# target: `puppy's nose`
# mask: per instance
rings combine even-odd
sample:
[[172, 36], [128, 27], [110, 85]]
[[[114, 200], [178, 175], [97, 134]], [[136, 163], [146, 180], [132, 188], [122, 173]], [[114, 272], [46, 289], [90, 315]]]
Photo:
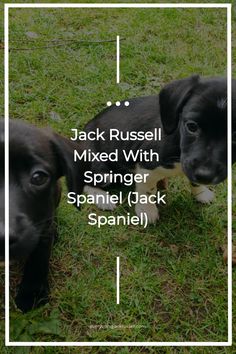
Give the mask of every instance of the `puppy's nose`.
[[196, 170], [194, 175], [195, 179], [196, 182], [204, 184], [210, 184], [212, 181], [214, 177], [214, 175], [213, 171], [206, 167], [201, 167]]
[[[4, 252], [5, 246], [5, 237], [4, 235], [0, 235], [0, 253]], [[16, 237], [9, 235], [10, 236], [9, 239], [9, 243], [10, 247], [15, 245], [17, 242], [17, 237]]]
[[0, 222], [0, 254], [3, 254], [4, 250], [5, 242], [4, 223], [2, 222]]
[[[9, 244], [11, 247], [15, 245], [18, 242], [19, 238], [17, 235], [16, 230], [15, 232], [15, 227], [12, 227], [11, 222], [13, 225], [13, 221], [11, 220], [10, 219], [9, 237]], [[4, 222], [0, 222], [0, 251], [2, 251], [4, 249], [5, 245], [5, 226]], [[22, 217], [21, 215], [20, 215], [19, 216], [20, 221]], [[17, 222], [19, 222], [18, 217], [16, 218]]]
[[[5, 245], [5, 234], [4, 225], [2, 228], [0, 225], [0, 250], [2, 251], [4, 249]], [[16, 243], [17, 243], [18, 239], [18, 238], [10, 229], [9, 238], [9, 245], [12, 246]]]

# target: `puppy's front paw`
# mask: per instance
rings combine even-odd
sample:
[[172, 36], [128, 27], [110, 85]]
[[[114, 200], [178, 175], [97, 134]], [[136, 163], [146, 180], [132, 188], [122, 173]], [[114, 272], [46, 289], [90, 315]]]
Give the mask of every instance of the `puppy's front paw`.
[[145, 204], [137, 203], [135, 206], [135, 211], [137, 216], [140, 217], [142, 213], [146, 213], [148, 219], [148, 223], [153, 224], [155, 224], [159, 219], [159, 213], [157, 208], [156, 205], [152, 204]]
[[214, 192], [213, 192], [206, 187], [203, 187], [203, 189], [199, 191], [199, 192], [195, 194], [195, 197], [197, 201], [204, 204], [208, 204], [213, 201], [214, 197]]
[[27, 286], [20, 285], [15, 300], [15, 302], [18, 308], [24, 313], [28, 312], [29, 311], [34, 308], [41, 306], [47, 303], [48, 301], [49, 289], [48, 284], [44, 284], [38, 289]]

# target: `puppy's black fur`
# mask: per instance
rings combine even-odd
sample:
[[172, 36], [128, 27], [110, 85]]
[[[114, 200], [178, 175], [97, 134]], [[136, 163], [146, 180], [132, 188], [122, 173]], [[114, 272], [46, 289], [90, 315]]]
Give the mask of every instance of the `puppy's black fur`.
[[[9, 149], [10, 208], [9, 213], [10, 260], [24, 259], [25, 263], [23, 277], [19, 287], [16, 299], [17, 306], [24, 312], [29, 310], [33, 307], [48, 302], [48, 271], [51, 248], [56, 234], [55, 221], [55, 211], [60, 199], [60, 191], [59, 178], [65, 175], [69, 190], [80, 192], [77, 183], [81, 175], [77, 173], [73, 163], [73, 152], [74, 146], [72, 142], [46, 129], [40, 129], [20, 121], [10, 120]], [[0, 260], [4, 260], [4, 246], [5, 242], [4, 225], [4, 123], [0, 120], [0, 157], [1, 161], [0, 190]]]
[[[201, 202], [209, 202], [212, 198], [211, 192], [201, 185], [217, 184], [223, 181], [227, 176], [227, 81], [223, 78], [202, 79], [197, 74], [185, 79], [174, 81], [164, 87], [158, 95], [131, 99], [127, 108], [122, 103], [120, 107], [112, 106], [104, 110], [86, 125], [85, 131], [90, 131], [98, 128], [105, 131], [106, 141], [87, 142], [85, 148], [98, 152], [109, 152], [119, 149], [119, 161], [103, 163], [92, 162], [88, 168], [95, 173], [107, 173], [111, 170], [115, 172], [136, 172], [149, 171], [151, 178], [146, 187], [142, 186], [141, 190], [148, 194], [155, 188], [154, 183], [163, 178], [183, 172], [192, 183], [193, 192]], [[109, 141], [109, 130], [113, 128], [122, 131], [152, 131], [158, 127], [162, 128], [163, 137], [161, 141]], [[127, 151], [131, 150], [136, 151], [141, 148], [145, 151], [153, 150], [159, 153], [160, 158], [159, 162], [126, 162], [121, 150]], [[232, 79], [233, 89], [233, 131], [236, 132], [236, 81]], [[233, 162], [236, 158], [236, 147], [233, 141]], [[150, 222], [156, 221], [158, 215], [150, 215]], [[139, 215], [142, 210], [138, 206], [135, 211]], [[140, 190], [140, 186], [136, 185], [137, 190]], [[235, 132], [232, 138], [235, 139]]]

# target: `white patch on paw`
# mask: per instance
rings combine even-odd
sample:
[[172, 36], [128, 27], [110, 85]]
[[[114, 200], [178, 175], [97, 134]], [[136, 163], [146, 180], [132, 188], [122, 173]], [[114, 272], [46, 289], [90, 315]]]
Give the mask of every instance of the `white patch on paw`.
[[202, 191], [201, 189], [198, 193], [194, 193], [195, 199], [199, 202], [204, 204], [208, 204], [212, 202], [214, 198], [214, 192], [213, 192], [206, 187], [202, 187]]
[[99, 188], [97, 188], [89, 186], [85, 186], [83, 190], [83, 193], [90, 195], [92, 195], [97, 199], [99, 199], [98, 196], [104, 196], [104, 198], [102, 198], [106, 201], [102, 201], [98, 200], [95, 204], [99, 209], [104, 210], [108, 210], [113, 211], [116, 207], [117, 206], [116, 203], [111, 200], [111, 196], [105, 191]]
[[135, 211], [137, 216], [140, 217], [144, 213], [146, 214], [148, 219], [148, 223], [153, 224], [155, 224], [159, 219], [159, 214], [158, 210], [156, 206], [152, 204], [143, 204], [137, 203], [135, 206]]

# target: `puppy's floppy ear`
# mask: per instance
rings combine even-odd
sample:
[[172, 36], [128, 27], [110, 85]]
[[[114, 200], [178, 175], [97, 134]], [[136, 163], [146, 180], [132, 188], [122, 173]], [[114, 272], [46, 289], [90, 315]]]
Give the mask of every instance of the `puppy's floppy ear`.
[[164, 131], [166, 134], [170, 134], [174, 132], [178, 125], [179, 120], [179, 116], [184, 106], [190, 97], [192, 93], [194, 88], [196, 87], [199, 82], [199, 75], [194, 75], [184, 79], [174, 81], [167, 85], [161, 90], [159, 95], [160, 109], [161, 119]]
[[74, 150], [79, 150], [80, 148], [79, 144], [77, 144], [66, 138], [54, 132], [51, 139], [52, 148], [54, 155], [56, 159], [58, 174], [58, 179], [62, 176], [66, 177], [67, 186], [69, 192], [73, 192], [77, 194], [81, 194], [83, 190], [84, 184], [84, 173], [87, 167], [85, 163], [81, 161], [78, 163], [74, 162]]

